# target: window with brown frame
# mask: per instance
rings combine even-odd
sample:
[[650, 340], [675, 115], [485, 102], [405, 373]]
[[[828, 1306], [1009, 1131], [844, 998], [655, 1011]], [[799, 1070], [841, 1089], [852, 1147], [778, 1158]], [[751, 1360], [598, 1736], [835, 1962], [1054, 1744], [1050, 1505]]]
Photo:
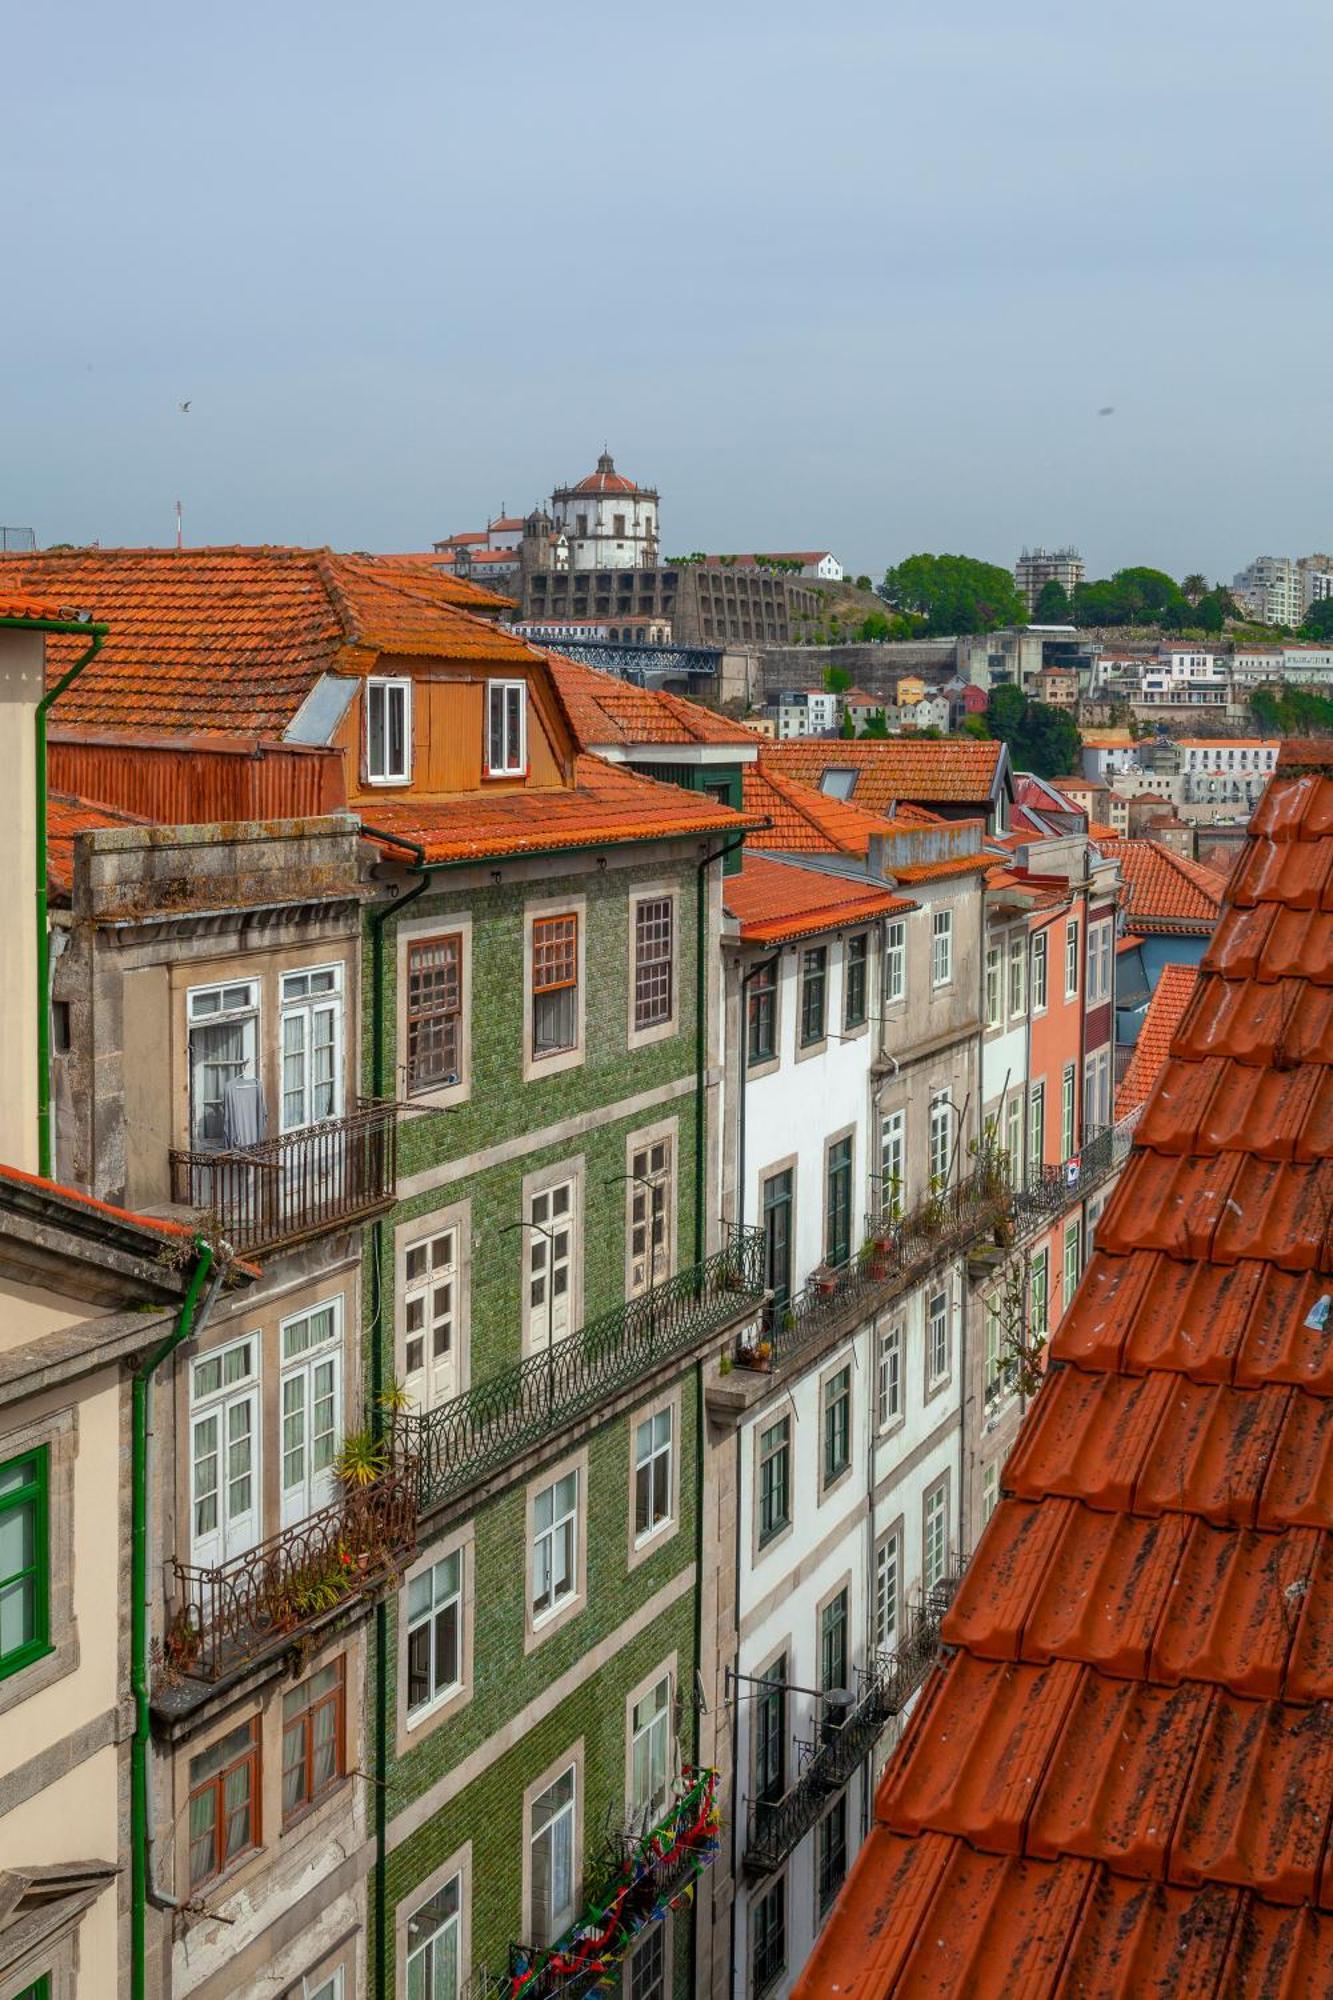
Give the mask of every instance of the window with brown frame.
[[578, 985], [578, 914], [570, 913], [534, 919], [532, 933], [532, 1029], [534, 1058], [573, 1049], [577, 1045]]
[[407, 962], [407, 1090], [410, 1095], [459, 1081], [463, 939], [459, 932], [409, 943]]
[[189, 1883], [193, 1890], [221, 1875], [239, 1856], [260, 1845], [260, 1770], [259, 1717], [254, 1715], [190, 1761], [189, 1834]]
[[283, 1747], [282, 1806], [284, 1826], [330, 1791], [345, 1774], [345, 1665], [342, 1657], [311, 1676], [283, 1696]]

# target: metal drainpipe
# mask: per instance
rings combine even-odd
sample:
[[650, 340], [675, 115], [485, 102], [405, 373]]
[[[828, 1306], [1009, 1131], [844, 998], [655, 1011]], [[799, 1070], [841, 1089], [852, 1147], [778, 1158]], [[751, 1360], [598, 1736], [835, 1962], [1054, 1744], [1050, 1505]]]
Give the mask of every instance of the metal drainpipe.
[[35, 911], [37, 956], [38, 1172], [50, 1178], [52, 1163], [50, 1123], [50, 1009], [47, 871], [48, 853], [47, 816], [47, 715], [52, 705], [82, 673], [102, 647], [110, 627], [85, 620], [0, 618], [0, 629], [91, 637], [91, 642], [84, 654], [38, 702], [35, 710], [36, 853]]
[[[374, 1975], [377, 2000], [385, 2000], [388, 1992], [387, 1913], [387, 1788], [388, 1686], [387, 1657], [388, 1619], [386, 1599], [382, 1593], [375, 1607], [374, 1806], [376, 1848], [374, 1874], [375, 1939]], [[361, 823], [363, 832], [406, 851], [420, 873], [420, 879], [400, 896], [371, 910], [372, 950], [372, 1095], [383, 1099], [385, 1072], [384, 993], [384, 930], [390, 916], [399, 917], [404, 908], [424, 893], [432, 878], [422, 846]], [[377, 1442], [383, 1436], [383, 1327], [385, 1227], [382, 1217], [372, 1227], [371, 1286], [371, 1431]]]
[[[131, 1753], [131, 2000], [146, 2000], [146, 1908], [148, 1900], [169, 1907], [153, 1887], [149, 1865], [151, 1810], [148, 1763], [150, 1728], [148, 1676], [147, 1531], [148, 1406], [151, 1381], [160, 1364], [205, 1323], [223, 1276], [222, 1268], [214, 1272], [216, 1251], [201, 1237], [195, 1239], [196, 1260], [174, 1330], [132, 1377], [131, 1683], [135, 1714]], [[212, 1273], [212, 1283], [201, 1307], [200, 1298]]]

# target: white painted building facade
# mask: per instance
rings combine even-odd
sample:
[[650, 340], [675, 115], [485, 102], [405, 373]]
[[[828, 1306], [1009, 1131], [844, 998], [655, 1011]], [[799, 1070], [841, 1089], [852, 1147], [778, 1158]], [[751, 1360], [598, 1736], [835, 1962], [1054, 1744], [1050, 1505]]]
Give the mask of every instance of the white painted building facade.
[[610, 452], [602, 452], [594, 471], [572, 486], [557, 488], [552, 495], [551, 514], [555, 529], [568, 543], [570, 567], [575, 570], [617, 570], [655, 567], [660, 545], [660, 501], [656, 489], [641, 488], [616, 470]]

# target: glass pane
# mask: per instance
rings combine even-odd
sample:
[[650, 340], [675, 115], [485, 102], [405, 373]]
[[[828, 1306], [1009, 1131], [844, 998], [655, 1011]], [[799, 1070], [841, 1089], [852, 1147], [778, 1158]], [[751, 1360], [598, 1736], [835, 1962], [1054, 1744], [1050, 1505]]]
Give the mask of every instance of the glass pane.
[[32, 1642], [36, 1636], [36, 1580], [30, 1576], [15, 1580], [0, 1588], [0, 1656], [7, 1656]]

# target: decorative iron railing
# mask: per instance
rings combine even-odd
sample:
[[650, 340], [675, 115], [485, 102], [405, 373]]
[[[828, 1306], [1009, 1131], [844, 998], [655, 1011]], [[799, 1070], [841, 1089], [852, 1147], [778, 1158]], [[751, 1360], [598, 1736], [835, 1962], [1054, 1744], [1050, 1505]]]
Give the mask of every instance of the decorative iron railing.
[[344, 1117], [295, 1130], [242, 1149], [170, 1151], [173, 1202], [207, 1212], [221, 1237], [239, 1251], [258, 1250], [297, 1241], [372, 1214], [393, 1201], [396, 1183], [396, 1104], [368, 1100]]
[[623, 1826], [608, 1834], [598, 1886], [580, 1919], [551, 1947], [511, 1946], [509, 1972], [483, 1989], [487, 2000], [572, 2000], [605, 1985], [643, 1930], [678, 1905], [688, 1887], [712, 1862], [718, 1850], [717, 1773], [707, 1768], [686, 1767], [671, 1805], [654, 1824], [638, 1832]]
[[601, 1404], [606, 1397], [753, 1309], [763, 1288], [763, 1231], [734, 1231], [728, 1247], [586, 1325], [577, 1333], [505, 1370], [436, 1410], [397, 1417], [396, 1430], [401, 1452], [417, 1466], [420, 1504], [424, 1510], [454, 1496], [519, 1456], [527, 1447]]
[[944, 1574], [931, 1588], [923, 1588], [919, 1604], [913, 1609], [904, 1643], [893, 1652], [876, 1655], [871, 1665], [859, 1674], [859, 1698], [840, 1725], [828, 1716], [794, 1784], [775, 1802], [750, 1801], [743, 1868], [754, 1879], [776, 1870], [817, 1822], [830, 1801], [869, 1754], [890, 1718], [901, 1710], [920, 1687], [938, 1655], [940, 1624], [959, 1586], [967, 1557], [961, 1552], [950, 1552]]
[[1086, 1141], [1080, 1152], [1063, 1163], [1029, 1170], [1026, 1185], [1013, 1194], [1013, 1217], [1016, 1229], [1022, 1233], [1039, 1226], [1075, 1201], [1083, 1198], [1121, 1166], [1130, 1153], [1142, 1109], [1140, 1105], [1115, 1124], [1100, 1131]]
[[737, 1349], [740, 1365], [778, 1368], [842, 1321], [850, 1304], [862, 1304], [870, 1311], [879, 1298], [900, 1290], [939, 1260], [965, 1246], [1006, 1215], [1012, 1197], [1002, 1173], [993, 1165], [980, 1169], [959, 1184], [930, 1198], [905, 1218], [884, 1218], [859, 1253], [840, 1266], [823, 1268], [800, 1291], [770, 1304], [760, 1341]]
[[209, 1567], [173, 1560], [170, 1619], [161, 1651], [162, 1666], [169, 1672], [211, 1682], [355, 1595], [376, 1588], [397, 1570], [416, 1544], [415, 1474], [409, 1465], [387, 1471], [370, 1486], [349, 1488], [339, 1500], [222, 1564]]

